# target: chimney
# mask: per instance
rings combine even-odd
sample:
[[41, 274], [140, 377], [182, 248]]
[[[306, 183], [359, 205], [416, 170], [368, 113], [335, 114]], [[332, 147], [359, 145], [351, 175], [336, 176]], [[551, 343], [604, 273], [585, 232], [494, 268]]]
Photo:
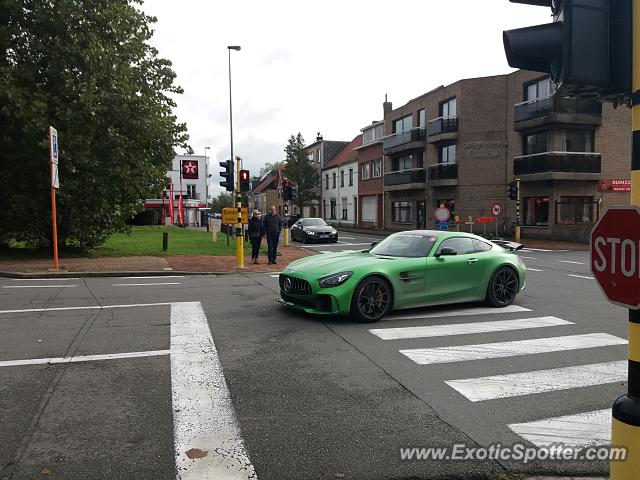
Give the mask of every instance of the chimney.
[[385, 100], [383, 104], [383, 113], [385, 116], [392, 111], [392, 103], [387, 101], [387, 94], [385, 94]]
[[322, 141], [323, 139], [323, 138], [320, 132], [317, 132], [316, 142], [317, 141]]

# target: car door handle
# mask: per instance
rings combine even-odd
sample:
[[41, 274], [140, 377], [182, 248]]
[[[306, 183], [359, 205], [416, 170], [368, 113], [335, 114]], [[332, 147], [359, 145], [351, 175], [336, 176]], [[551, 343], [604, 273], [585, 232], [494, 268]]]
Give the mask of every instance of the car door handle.
[[467, 262], [469, 264], [473, 264], [477, 263], [478, 259], [476, 258], [470, 258], [472, 259], [468, 259]]

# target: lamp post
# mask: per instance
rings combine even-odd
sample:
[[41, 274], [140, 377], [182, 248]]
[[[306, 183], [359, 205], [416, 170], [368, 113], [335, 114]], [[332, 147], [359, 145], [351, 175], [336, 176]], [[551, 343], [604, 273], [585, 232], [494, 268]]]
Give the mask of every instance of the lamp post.
[[208, 193], [209, 179], [208, 171], [207, 152], [210, 148], [209, 146], [204, 146], [205, 153], [204, 157], [205, 177], [205, 210], [207, 221], [206, 219], [206, 224], [207, 232], [209, 232], [209, 218], [208, 205], [209, 197]]
[[[237, 202], [238, 216], [238, 221], [236, 227], [236, 267], [244, 268], [243, 240], [241, 216], [241, 201], [239, 197]], [[231, 50], [240, 51], [242, 47], [235, 45], [237, 46], [227, 46], [228, 50], [229, 82], [229, 102], [230, 124], [230, 146], [231, 162], [235, 161], [233, 146], [233, 133], [232, 110], [232, 94], [231, 71]], [[234, 194], [240, 195], [237, 179], [230, 179], [234, 185]], [[240, 174], [236, 168], [236, 176]]]

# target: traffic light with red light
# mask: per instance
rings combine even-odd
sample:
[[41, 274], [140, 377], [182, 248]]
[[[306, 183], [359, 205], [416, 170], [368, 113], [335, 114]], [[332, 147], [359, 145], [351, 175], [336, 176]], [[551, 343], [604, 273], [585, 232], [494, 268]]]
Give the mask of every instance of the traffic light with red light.
[[291, 201], [293, 198], [293, 188], [291, 182], [287, 180], [286, 179], [283, 183], [283, 200], [286, 201]]
[[246, 192], [250, 191], [250, 174], [249, 170], [240, 170], [239, 175], [240, 191], [242, 192]]

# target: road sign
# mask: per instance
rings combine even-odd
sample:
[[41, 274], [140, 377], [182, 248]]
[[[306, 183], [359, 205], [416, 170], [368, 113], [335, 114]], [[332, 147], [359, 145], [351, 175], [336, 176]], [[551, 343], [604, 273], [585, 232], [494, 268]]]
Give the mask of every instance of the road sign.
[[59, 160], [58, 155], [58, 140], [57, 131], [54, 127], [49, 127], [50, 153], [50, 167], [51, 183], [51, 187], [55, 188], [59, 188], [58, 167]]
[[[222, 217], [222, 224], [237, 224], [238, 217], [237, 216], [237, 208], [223, 208]], [[242, 224], [248, 224], [248, 208], [241, 208], [242, 220]]]
[[500, 216], [502, 212], [502, 208], [501, 204], [497, 203], [493, 203], [491, 207], [491, 212], [493, 216]]
[[449, 209], [445, 207], [440, 207], [435, 210], [435, 217], [438, 222], [446, 222], [450, 219], [451, 214]]
[[490, 223], [495, 221], [496, 220], [495, 217], [477, 217], [475, 220], [476, 223]]
[[633, 309], [640, 309], [640, 207], [634, 206], [618, 206], [609, 208], [591, 231], [591, 270], [604, 294], [611, 303]]

